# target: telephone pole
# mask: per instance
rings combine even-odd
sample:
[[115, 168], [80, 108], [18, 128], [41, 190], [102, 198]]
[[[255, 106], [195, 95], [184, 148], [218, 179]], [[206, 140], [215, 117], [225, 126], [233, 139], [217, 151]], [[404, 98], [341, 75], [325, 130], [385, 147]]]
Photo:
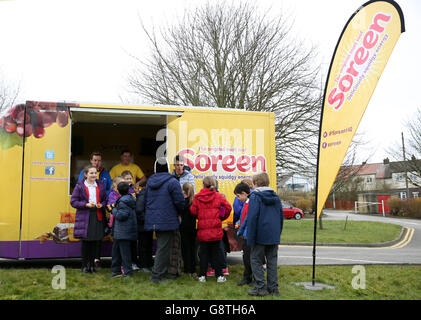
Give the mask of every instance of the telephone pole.
[[409, 199], [410, 198], [408, 182], [408, 176], [406, 160], [405, 149], [404, 140], [404, 136], [403, 132], [401, 132], [402, 140], [402, 145], [403, 155], [405, 171], [405, 179], [406, 187], [407, 199]]

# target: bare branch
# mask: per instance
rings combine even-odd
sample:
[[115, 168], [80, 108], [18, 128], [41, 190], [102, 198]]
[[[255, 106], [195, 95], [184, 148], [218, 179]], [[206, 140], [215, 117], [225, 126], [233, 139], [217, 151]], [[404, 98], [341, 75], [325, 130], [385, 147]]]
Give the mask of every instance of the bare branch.
[[292, 26], [281, 13], [272, 18], [268, 12], [259, 15], [257, 7], [243, 3], [228, 4], [224, 2], [210, 3], [186, 12], [181, 20], [176, 24], [164, 27], [158, 33], [142, 24], [143, 31], [147, 36], [152, 50], [149, 58], [140, 62], [140, 66], [129, 79], [129, 84], [133, 91], [153, 103], [174, 105], [203, 106], [226, 108], [237, 108], [255, 111], [270, 111], [275, 113], [276, 146], [277, 152], [277, 167], [282, 171], [295, 171], [315, 173], [317, 138], [322, 98], [321, 85], [319, 81], [319, 65], [314, 66], [315, 56], [315, 48], [306, 49], [303, 44], [296, 41], [292, 32]]

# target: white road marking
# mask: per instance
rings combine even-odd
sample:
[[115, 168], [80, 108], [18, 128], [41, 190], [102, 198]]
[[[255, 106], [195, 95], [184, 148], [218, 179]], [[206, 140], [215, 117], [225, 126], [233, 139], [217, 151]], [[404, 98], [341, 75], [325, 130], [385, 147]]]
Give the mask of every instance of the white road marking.
[[[316, 254], [316, 261], [321, 259], [328, 260], [348, 261], [351, 262], [360, 262], [378, 264], [392, 264], [395, 262], [376, 261], [371, 260], [353, 259], [339, 258], [319, 257]], [[278, 256], [278, 258], [289, 258], [308, 259], [313, 259], [313, 257], [303, 256]]]

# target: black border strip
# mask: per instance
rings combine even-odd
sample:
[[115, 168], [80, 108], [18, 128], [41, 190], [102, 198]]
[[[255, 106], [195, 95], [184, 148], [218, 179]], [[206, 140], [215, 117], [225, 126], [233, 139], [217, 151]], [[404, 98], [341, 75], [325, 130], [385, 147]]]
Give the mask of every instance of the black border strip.
[[22, 256], [22, 229], [23, 207], [23, 202], [24, 180], [24, 171], [25, 165], [24, 167], [25, 155], [26, 133], [26, 127], [27, 121], [26, 123], [27, 107], [27, 102], [26, 100], [24, 107], [24, 120], [23, 124], [24, 128], [24, 133], [22, 137], [22, 152], [21, 173], [21, 191], [20, 208], [20, 212], [19, 233], [19, 243], [18, 254], [18, 258], [19, 260]]

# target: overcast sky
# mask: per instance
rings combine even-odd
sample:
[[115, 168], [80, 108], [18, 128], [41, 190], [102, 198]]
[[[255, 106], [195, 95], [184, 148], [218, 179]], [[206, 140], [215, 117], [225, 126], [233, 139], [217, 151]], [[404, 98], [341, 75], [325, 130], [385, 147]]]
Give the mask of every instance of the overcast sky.
[[[198, 0], [163, 0], [149, 1], [137, 0], [0, 0], [0, 75], [10, 84], [20, 86], [20, 100], [27, 100], [121, 103], [121, 98], [127, 98], [127, 76], [137, 64], [130, 54], [141, 58], [147, 53], [148, 44], [138, 22], [140, 17], [148, 24], [158, 27], [182, 15], [183, 11], [206, 1]], [[380, 79], [358, 130], [369, 144], [362, 152], [361, 159], [373, 152], [370, 162], [381, 162], [386, 155], [385, 148], [392, 143], [400, 141], [404, 123], [421, 105], [421, 100], [417, 95], [421, 90], [421, 58], [421, 0], [398, 0], [405, 17], [406, 32], [401, 35]], [[367, 1], [353, 0], [258, 0], [253, 3], [264, 9], [271, 8], [271, 14], [283, 12], [294, 20], [293, 32], [302, 40], [317, 47], [322, 65], [323, 74], [327, 74], [333, 52], [344, 25], [355, 10]]]

